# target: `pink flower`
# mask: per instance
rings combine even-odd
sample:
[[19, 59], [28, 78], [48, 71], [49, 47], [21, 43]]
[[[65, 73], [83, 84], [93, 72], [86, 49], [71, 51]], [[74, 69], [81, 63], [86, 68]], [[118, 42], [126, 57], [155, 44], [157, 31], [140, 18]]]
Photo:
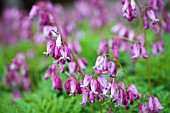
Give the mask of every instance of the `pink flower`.
[[82, 100], [80, 104], [83, 104], [81, 105], [85, 106], [89, 96], [89, 91], [87, 89], [83, 89], [82, 92]]
[[[43, 27], [43, 34], [45, 38], [50, 39], [57, 37], [57, 34], [54, 31], [57, 31], [57, 28], [55, 26], [46, 25]], [[53, 31], [53, 30], [55, 30]]]
[[142, 45], [138, 44], [133, 44], [132, 49], [131, 58], [136, 58], [140, 57], [140, 49], [141, 47], [140, 46]]
[[90, 101], [90, 103], [94, 103], [95, 101], [95, 94], [93, 93], [89, 93]]
[[158, 112], [162, 111], [163, 108], [160, 103], [157, 97], [152, 97], [150, 96], [148, 104], [148, 108], [150, 112], [154, 112], [158, 113]]
[[109, 62], [108, 65], [108, 73], [110, 77], [116, 77], [116, 72], [117, 72], [116, 68], [116, 64], [113, 62]]
[[107, 41], [106, 41], [103, 39], [102, 39], [99, 46], [98, 54], [108, 54], [109, 50], [108, 44]]
[[58, 69], [56, 64], [52, 64], [54, 65], [49, 66], [46, 73], [44, 77], [45, 80], [48, 80], [51, 75], [56, 75], [56, 73]]
[[165, 32], [170, 32], [170, 23], [169, 19], [170, 21], [170, 16], [167, 11], [163, 10], [162, 13], [162, 18], [163, 18], [162, 22], [162, 26]]
[[48, 80], [52, 73], [52, 71], [50, 67], [48, 67], [48, 69], [44, 77], [45, 80]]
[[143, 46], [145, 45], [137, 44], [133, 44], [131, 54], [131, 58], [137, 58], [141, 57], [144, 58], [148, 58], [149, 56], [148, 52], [147, 52], [145, 47]]
[[28, 91], [30, 88], [31, 84], [31, 80], [27, 78], [26, 78], [24, 79], [23, 80], [23, 87], [24, 91]]
[[164, 53], [164, 43], [165, 42], [161, 41], [157, 43], [159, 53], [162, 54]]
[[67, 94], [71, 93], [70, 92], [70, 81], [72, 80], [68, 79], [70, 80], [67, 80], [64, 84], [65, 89]]
[[74, 39], [73, 44], [73, 51], [76, 53], [81, 53], [82, 49], [78, 40], [76, 39]]
[[108, 82], [104, 76], [99, 76], [98, 79], [99, 85], [100, 83], [100, 88], [102, 92], [102, 95], [106, 96], [107, 97], [109, 96], [107, 94], [110, 89], [110, 85], [112, 84], [108, 83]]
[[111, 89], [110, 94], [111, 92], [110, 97], [114, 103], [118, 98], [118, 87], [116, 83], [112, 82], [111, 87]]
[[156, 16], [155, 12], [152, 10], [148, 10], [147, 12], [147, 16], [151, 19], [152, 23], [151, 21], [152, 24], [156, 24], [159, 20]]
[[30, 11], [29, 15], [30, 19], [32, 19], [37, 15], [39, 11], [39, 7], [35, 5], [33, 5]]
[[137, 17], [137, 15], [136, 4], [134, 0], [128, 1], [130, 0], [123, 0], [125, 1], [121, 3], [123, 3], [122, 11], [123, 15], [128, 21], [132, 21], [133, 19]]
[[80, 67], [81, 70], [84, 71], [86, 70], [87, 62], [84, 58], [78, 58], [78, 63]]
[[164, 43], [165, 42], [161, 41], [159, 42], [158, 42], [154, 44], [151, 45], [153, 55], [155, 56], [159, 54], [163, 54], [164, 52]]
[[70, 81], [70, 95], [74, 95], [73, 96], [77, 95], [77, 82], [75, 78], [71, 78]]
[[53, 56], [54, 55], [55, 43], [55, 41], [49, 40], [47, 43], [47, 52], [44, 52], [42, 53], [48, 55]]
[[107, 69], [108, 69], [107, 65], [108, 61], [106, 55], [105, 57], [101, 56], [98, 56], [94, 67], [93, 68], [96, 72], [98, 74], [103, 74], [101, 73], [106, 74], [107, 74]]
[[163, 108], [160, 103], [157, 97], [154, 97], [154, 105], [155, 103], [154, 110], [155, 112], [159, 112], [162, 111]]
[[144, 13], [142, 15], [143, 22], [144, 20], [144, 26], [145, 24], [144, 28], [147, 29], [149, 28], [148, 16]]
[[76, 63], [74, 62], [69, 62], [68, 65], [69, 71], [71, 75], [74, 75], [76, 73], [77, 67]]
[[98, 81], [97, 80], [93, 80], [93, 78], [90, 83], [91, 83], [91, 93], [98, 94], [97, 90], [99, 87]]
[[59, 51], [60, 51], [61, 57], [60, 55], [59, 61], [60, 63], [65, 64], [66, 61], [69, 62], [71, 61], [70, 48], [69, 50], [68, 46], [65, 45], [61, 47]]
[[148, 106], [143, 104], [139, 104], [138, 106], [139, 110], [140, 113], [149, 113], [148, 108]]
[[59, 63], [60, 69], [60, 73], [64, 73], [65, 72], [65, 68], [63, 67], [66, 66], [62, 63]]
[[92, 79], [92, 75], [88, 74], [86, 74], [84, 78], [83, 84], [79, 87], [81, 87], [85, 88], [86, 87], [89, 85]]
[[62, 79], [60, 78], [56, 75], [52, 76], [52, 88], [54, 89], [58, 89], [61, 93], [62, 89]]
[[150, 7], [154, 10], [162, 10], [163, 9], [165, 5], [164, 0], [148, 0], [148, 3]]
[[127, 93], [128, 99], [130, 100], [130, 104], [133, 104], [135, 99], [139, 99], [140, 97], [140, 95], [139, 95], [137, 90], [135, 86], [134, 85], [130, 85], [127, 89], [126, 91]]

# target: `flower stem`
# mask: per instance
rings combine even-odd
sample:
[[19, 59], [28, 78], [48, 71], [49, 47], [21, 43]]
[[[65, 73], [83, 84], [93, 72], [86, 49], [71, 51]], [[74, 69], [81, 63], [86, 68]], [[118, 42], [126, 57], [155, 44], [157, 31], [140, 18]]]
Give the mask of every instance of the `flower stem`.
[[149, 88], [150, 94], [152, 93], [151, 78], [150, 77], [149, 71], [148, 60], [146, 58], [146, 65], [147, 75]]
[[114, 59], [118, 64], [122, 70], [122, 72], [123, 72], [126, 79], [128, 83], [129, 86], [130, 84], [130, 82], [124, 69], [120, 62], [116, 59]]
[[100, 113], [102, 113], [102, 106], [98, 100], [98, 104], [100, 109]]
[[90, 102], [91, 112], [94, 113], [93, 104], [91, 103]]
[[[149, 90], [151, 94], [152, 91], [151, 83], [149, 71], [148, 60], [146, 58], [146, 68], [148, 80]], [[142, 10], [137, 0], [135, 0], [135, 2], [137, 5], [139, 9], [141, 17], [142, 18]], [[144, 32], [145, 44], [146, 49], [147, 49], [146, 42], [146, 29], [144, 29], [143, 32]], [[143, 27], [146, 26], [144, 24], [144, 20], [142, 19]]]
[[70, 52], [74, 60], [78, 67], [78, 71], [81, 76], [84, 77], [84, 76], [81, 70], [80, 65], [79, 65], [77, 60], [75, 56], [72, 51], [71, 49]]

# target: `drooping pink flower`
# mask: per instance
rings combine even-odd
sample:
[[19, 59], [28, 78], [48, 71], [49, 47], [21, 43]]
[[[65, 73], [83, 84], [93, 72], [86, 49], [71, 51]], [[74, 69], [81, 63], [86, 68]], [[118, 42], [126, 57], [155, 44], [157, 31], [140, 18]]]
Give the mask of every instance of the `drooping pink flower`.
[[72, 80], [68, 79], [64, 84], [65, 89], [67, 94], [71, 93], [70, 92], [70, 81]]
[[140, 58], [140, 57], [144, 58], [148, 58], [149, 56], [148, 52], [146, 50], [145, 46], [141, 44], [133, 44], [131, 54], [131, 58]]
[[82, 49], [78, 40], [76, 39], [74, 39], [73, 44], [73, 50], [75, 53], [79, 53], [83, 50]]
[[162, 41], [155, 43], [151, 45], [153, 55], [155, 56], [159, 54], [163, 54], [164, 52], [164, 42]]
[[44, 77], [45, 80], [48, 80], [52, 73], [51, 67], [50, 69], [49, 67]]
[[97, 90], [99, 87], [98, 81], [97, 80], [93, 80], [93, 78], [90, 83], [91, 83], [91, 93], [98, 94]]
[[64, 69], [65, 65], [63, 63], [59, 63], [60, 69], [60, 73], [64, 73], [65, 71], [65, 67]]
[[157, 112], [161, 112], [163, 108], [159, 101], [157, 97], [154, 97], [154, 103], [155, 107], [154, 105], [154, 111]]
[[170, 21], [170, 16], [168, 12], [165, 10], [163, 10], [162, 13], [162, 18], [163, 18], [162, 22], [162, 26], [165, 32], [170, 32], [170, 23], [169, 19]]
[[80, 67], [81, 71], [85, 71], [86, 69], [87, 64], [88, 65], [86, 60], [83, 58], [78, 58], [78, 63]]
[[53, 76], [54, 74], [55, 76], [58, 69], [56, 64], [52, 64], [52, 65], [48, 67], [46, 74], [44, 75], [44, 79], [47, 80], [49, 79], [51, 75]]
[[80, 104], [83, 104], [81, 105], [85, 106], [89, 96], [89, 91], [87, 89], [83, 89], [82, 92], [82, 100]]
[[109, 62], [108, 65], [108, 73], [110, 77], [116, 77], [116, 71], [117, 73], [116, 64], [113, 62]]
[[59, 61], [60, 63], [65, 64], [66, 61], [69, 62], [71, 61], [70, 48], [69, 50], [68, 46], [65, 45], [61, 47], [59, 51], [60, 51], [61, 57], [60, 55]]
[[156, 16], [155, 12], [152, 10], [148, 10], [147, 12], [147, 16], [151, 19], [151, 23], [154, 24], [156, 24], [159, 20]]
[[84, 87], [83, 88], [87, 87], [90, 83], [92, 79], [92, 75], [88, 74], [86, 74], [84, 78], [83, 83], [80, 87]]
[[162, 111], [163, 108], [160, 103], [157, 97], [154, 97], [150, 96], [148, 103], [148, 108], [150, 112], [154, 112], [158, 113], [158, 112]]
[[137, 58], [140, 57], [140, 44], [133, 44], [132, 49], [131, 57], [133, 58]]
[[52, 56], [54, 55], [55, 43], [55, 41], [51, 40], [50, 39], [47, 43], [47, 51], [42, 54], [44, 54]]
[[74, 62], [69, 62], [68, 65], [69, 71], [71, 75], [74, 75], [76, 73], [77, 67], [76, 63]]
[[89, 93], [89, 95], [90, 103], [94, 103], [95, 101], [95, 94], [93, 93]]
[[70, 81], [70, 95], [74, 95], [73, 96], [77, 95], [77, 82], [75, 78], [71, 78]]
[[107, 72], [108, 66], [107, 68], [108, 64], [107, 66], [108, 61], [106, 55], [105, 57], [101, 56], [98, 56], [94, 67], [93, 68], [96, 72], [98, 74], [107, 74]]
[[23, 87], [24, 91], [29, 91], [31, 84], [31, 80], [27, 78], [23, 79]]
[[60, 78], [56, 75], [52, 76], [52, 88], [54, 89], [58, 89], [61, 93], [62, 89], [62, 79]]
[[30, 11], [29, 15], [30, 19], [32, 19], [37, 15], [39, 11], [39, 7], [37, 5], [33, 5]]
[[150, 7], [154, 10], [158, 10], [156, 11], [161, 10], [163, 9], [165, 5], [164, 0], [148, 0], [148, 3]]
[[108, 97], [108, 95], [107, 94], [110, 89], [111, 84], [109, 83], [108, 83], [107, 79], [103, 76], [99, 76], [98, 79], [99, 85], [100, 83], [100, 88], [102, 92], [102, 95], [106, 97]]
[[139, 104], [138, 107], [140, 113], [149, 113], [148, 108], [148, 106], [144, 104]]
[[110, 94], [111, 92], [110, 97], [114, 103], [118, 98], [118, 87], [116, 83], [114, 82], [113, 81], [111, 85], [111, 89]]
[[149, 28], [148, 16], [143, 12], [142, 14], [142, 18], [144, 22], [144, 28], [147, 29]]
[[45, 38], [50, 39], [57, 37], [57, 34], [53, 31], [57, 31], [57, 28], [54, 26], [47, 25], [43, 27], [43, 34]]
[[160, 54], [163, 54], [164, 52], [164, 43], [165, 42], [161, 41], [157, 43], [158, 45], [158, 50]]
[[108, 44], [107, 41], [106, 42], [103, 38], [100, 42], [98, 53], [99, 54], [108, 54], [109, 50]]
[[130, 85], [127, 89], [126, 91], [129, 101], [130, 99], [130, 104], [133, 104], [135, 99], [139, 99], [140, 97], [140, 96], [135, 86], [134, 85]]
[[118, 92], [118, 97], [116, 101], [116, 105], [114, 106], [119, 107], [124, 107], [124, 106], [123, 102], [126, 97], [124, 97], [125, 95], [123, 89], [120, 89]]
[[12, 88], [18, 88], [18, 87], [23, 89], [25, 91], [29, 91], [31, 83], [31, 82], [28, 76], [27, 67], [26, 59], [24, 54], [22, 53], [18, 53], [14, 58], [12, 61], [12, 63], [8, 66], [7, 67], [7, 73], [8, 75], [5, 79], [3, 76], [3, 84], [6, 86], [4, 87], [8, 86]]
[[129, 21], [132, 21], [135, 17], [136, 19], [138, 15], [137, 14], [136, 4], [134, 0], [124, 0], [124, 2], [122, 2], [123, 4], [122, 10], [123, 16], [124, 17]]

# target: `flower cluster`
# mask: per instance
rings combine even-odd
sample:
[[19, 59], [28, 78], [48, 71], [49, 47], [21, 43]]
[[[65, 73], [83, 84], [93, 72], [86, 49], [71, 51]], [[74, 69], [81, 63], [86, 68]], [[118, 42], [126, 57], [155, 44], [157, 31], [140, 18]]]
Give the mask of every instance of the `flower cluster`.
[[29, 19], [25, 12], [22, 11], [16, 8], [7, 8], [9, 9], [5, 9], [2, 13], [2, 17], [0, 23], [0, 41], [2, 45], [5, 44], [16, 44], [21, 40], [30, 40], [32, 36], [32, 23]]
[[[113, 26], [111, 30], [111, 31], [117, 35], [118, 39], [116, 38], [115, 40], [114, 38], [111, 40], [112, 50], [114, 54], [114, 56], [117, 56], [117, 57], [114, 58], [117, 58], [118, 57], [118, 52], [118, 48], [122, 48], [122, 49], [130, 52], [131, 56], [131, 58], [137, 58], [141, 57], [144, 58], [148, 58], [149, 56], [149, 55], [145, 47], [145, 41], [144, 36], [143, 34], [136, 36], [136, 35], [133, 30], [130, 30], [122, 24], [118, 24], [114, 26]], [[122, 39], [123, 40], [133, 41], [136, 43], [131, 45], [130, 44], [124, 41], [123, 43]], [[120, 40], [121, 38], [122, 40]]]
[[154, 97], [150, 96], [148, 102], [148, 104], [147, 105], [143, 104], [139, 104], [138, 106], [139, 108], [139, 112], [144, 113], [156, 113], [161, 112], [163, 108], [160, 103], [157, 97]]
[[123, 7], [122, 8], [123, 17], [127, 19], [128, 21], [132, 21], [135, 17], [136, 19], [138, 15], [137, 16], [137, 12], [135, 0], [122, 0]]
[[51, 81], [52, 79], [52, 88], [54, 89], [58, 89], [56, 90], [62, 91], [62, 80], [57, 74], [57, 69], [58, 69], [56, 64], [52, 64], [54, 65], [49, 66], [47, 71], [44, 77], [45, 80], [48, 80], [50, 77], [51, 75], [52, 77]]
[[108, 81], [105, 76], [98, 76], [98, 78], [92, 78], [94, 77], [90, 74], [86, 74], [83, 81], [77, 82], [78, 81], [74, 78], [71, 78], [66, 81], [64, 85], [65, 88], [67, 93], [71, 95], [75, 96], [78, 94], [82, 94], [82, 99], [81, 104], [85, 106], [88, 100], [90, 103], [94, 103], [96, 100], [100, 101], [110, 97], [113, 103], [114, 102], [116, 107], [126, 107], [126, 109], [129, 109], [129, 104], [133, 104], [135, 100], [140, 98], [140, 94], [138, 94], [138, 92], [135, 86], [133, 85], [129, 85], [126, 89], [124, 83], [122, 82], [119, 83], [115, 81]]
[[[8, 86], [15, 89], [21, 88], [25, 91], [29, 91], [31, 83], [31, 82], [28, 76], [27, 68], [27, 64], [25, 60], [25, 55], [22, 53], [18, 53], [13, 60], [11, 64], [7, 67], [7, 71], [8, 75], [6, 79], [4, 76], [3, 80], [3, 84], [4, 86]], [[13, 97], [20, 98], [21, 96], [19, 95], [21, 95], [19, 90], [17, 90], [13, 92]]]
[[[68, 16], [64, 16], [59, 12], [63, 12], [62, 6], [58, 5], [54, 6], [50, 3], [39, 2], [38, 4], [33, 6], [30, 12], [30, 20], [38, 16], [38, 24], [39, 32], [46, 39], [47, 43], [47, 49], [44, 53], [45, 55], [53, 57], [55, 61], [53, 65], [49, 66], [44, 78], [47, 81], [51, 76], [52, 84], [52, 88], [57, 90], [62, 91], [62, 86], [63, 80], [59, 76], [59, 72], [68, 75], [68, 79], [64, 83], [64, 87], [68, 95], [73, 96], [82, 95], [82, 99], [81, 104], [85, 106], [87, 102], [93, 103], [97, 101], [105, 100], [106, 98], [110, 98], [110, 101], [114, 103], [116, 107], [124, 107], [126, 110], [129, 109], [131, 104], [140, 99], [143, 95], [138, 93], [136, 86], [131, 84], [128, 79], [125, 71], [119, 61], [119, 51], [128, 51], [130, 54], [132, 59], [137, 58], [148, 58], [149, 54], [145, 48], [146, 44], [145, 40], [146, 38], [145, 33], [136, 33], [122, 24], [119, 24], [113, 27], [112, 27], [111, 31], [116, 34], [110, 41], [110, 49], [107, 39], [101, 39], [99, 46], [99, 50], [97, 52], [99, 56], [97, 57], [95, 65], [93, 66], [91, 74], [84, 74], [85, 70], [86, 70], [87, 62], [84, 58], [80, 56], [82, 49], [79, 43], [79, 38], [67, 39], [72, 34], [76, 34], [76, 23], [81, 21], [82, 18], [90, 19], [91, 26], [99, 28], [103, 26], [107, 23], [107, 10], [104, 6], [105, 2], [101, 0], [88, 0], [86, 1], [77, 1], [75, 4], [75, 13], [64, 13]], [[156, 7], [150, 2], [150, 7], [145, 7], [142, 9], [140, 9], [142, 19], [144, 24], [145, 30], [149, 28], [156, 32], [159, 36], [161, 31], [162, 30], [158, 29], [162, 27], [158, 18], [157, 13], [152, 7]], [[136, 0], [122, 0], [123, 7], [122, 10], [123, 15], [127, 20], [131, 21], [138, 16], [137, 12], [136, 3], [138, 7]], [[156, 97], [152, 97], [149, 101], [149, 105], [139, 104], [139, 112], [159, 112], [163, 109]], [[163, 43], [159, 43], [153, 46], [153, 54], [163, 53]], [[124, 74], [128, 84], [126, 87], [124, 83], [119, 81], [120, 76], [117, 72], [118, 65], [120, 66], [121, 70]], [[108, 54], [111, 48], [113, 55]], [[165, 23], [168, 21], [164, 19]], [[163, 28], [166, 28], [165, 24]], [[109, 109], [110, 112], [113, 111]]]

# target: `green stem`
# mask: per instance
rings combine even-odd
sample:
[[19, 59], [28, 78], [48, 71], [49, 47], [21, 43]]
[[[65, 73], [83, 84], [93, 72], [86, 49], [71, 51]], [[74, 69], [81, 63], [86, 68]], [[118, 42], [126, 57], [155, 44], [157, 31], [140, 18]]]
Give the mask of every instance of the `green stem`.
[[[143, 27], [141, 28], [144, 28], [145, 24], [144, 26], [144, 21], [142, 17], [142, 9], [139, 4], [138, 1], [139, 0], [135, 0], [135, 2], [137, 5], [139, 9], [142, 21]], [[143, 32], [144, 32], [145, 44], [146, 46], [146, 29], [144, 29]]]
[[[152, 91], [151, 83], [149, 71], [148, 60], [146, 58], [146, 68], [148, 80], [149, 90], [151, 94]], [[142, 10], [137, 0], [135, 0], [136, 3], [140, 11], [141, 19], [142, 17]], [[147, 49], [146, 45], [147, 47], [146, 42], [146, 30], [145, 28], [143, 32], [144, 32], [145, 43], [144, 41], [146, 49]], [[143, 27], [143, 29], [145, 25], [144, 24], [144, 20], [142, 18]]]
[[70, 51], [70, 52], [72, 56], [78, 67], [78, 71], [81, 76], [84, 77], [84, 76], [81, 70], [80, 65], [79, 65], [77, 60], [75, 56], [71, 50]]
[[102, 106], [98, 100], [98, 104], [100, 109], [100, 113], [102, 113]]
[[149, 72], [148, 60], [146, 58], [146, 68], [147, 72], [148, 82], [150, 94], [152, 93], [152, 89], [151, 80]]
[[119, 61], [115, 59], [115, 60], [118, 64], [122, 70], [122, 72], [123, 72], [126, 79], [128, 83], [129, 86], [130, 84], [130, 82], [125, 71], [123, 67]]
[[93, 104], [91, 103], [90, 102], [91, 112], [94, 113]]

